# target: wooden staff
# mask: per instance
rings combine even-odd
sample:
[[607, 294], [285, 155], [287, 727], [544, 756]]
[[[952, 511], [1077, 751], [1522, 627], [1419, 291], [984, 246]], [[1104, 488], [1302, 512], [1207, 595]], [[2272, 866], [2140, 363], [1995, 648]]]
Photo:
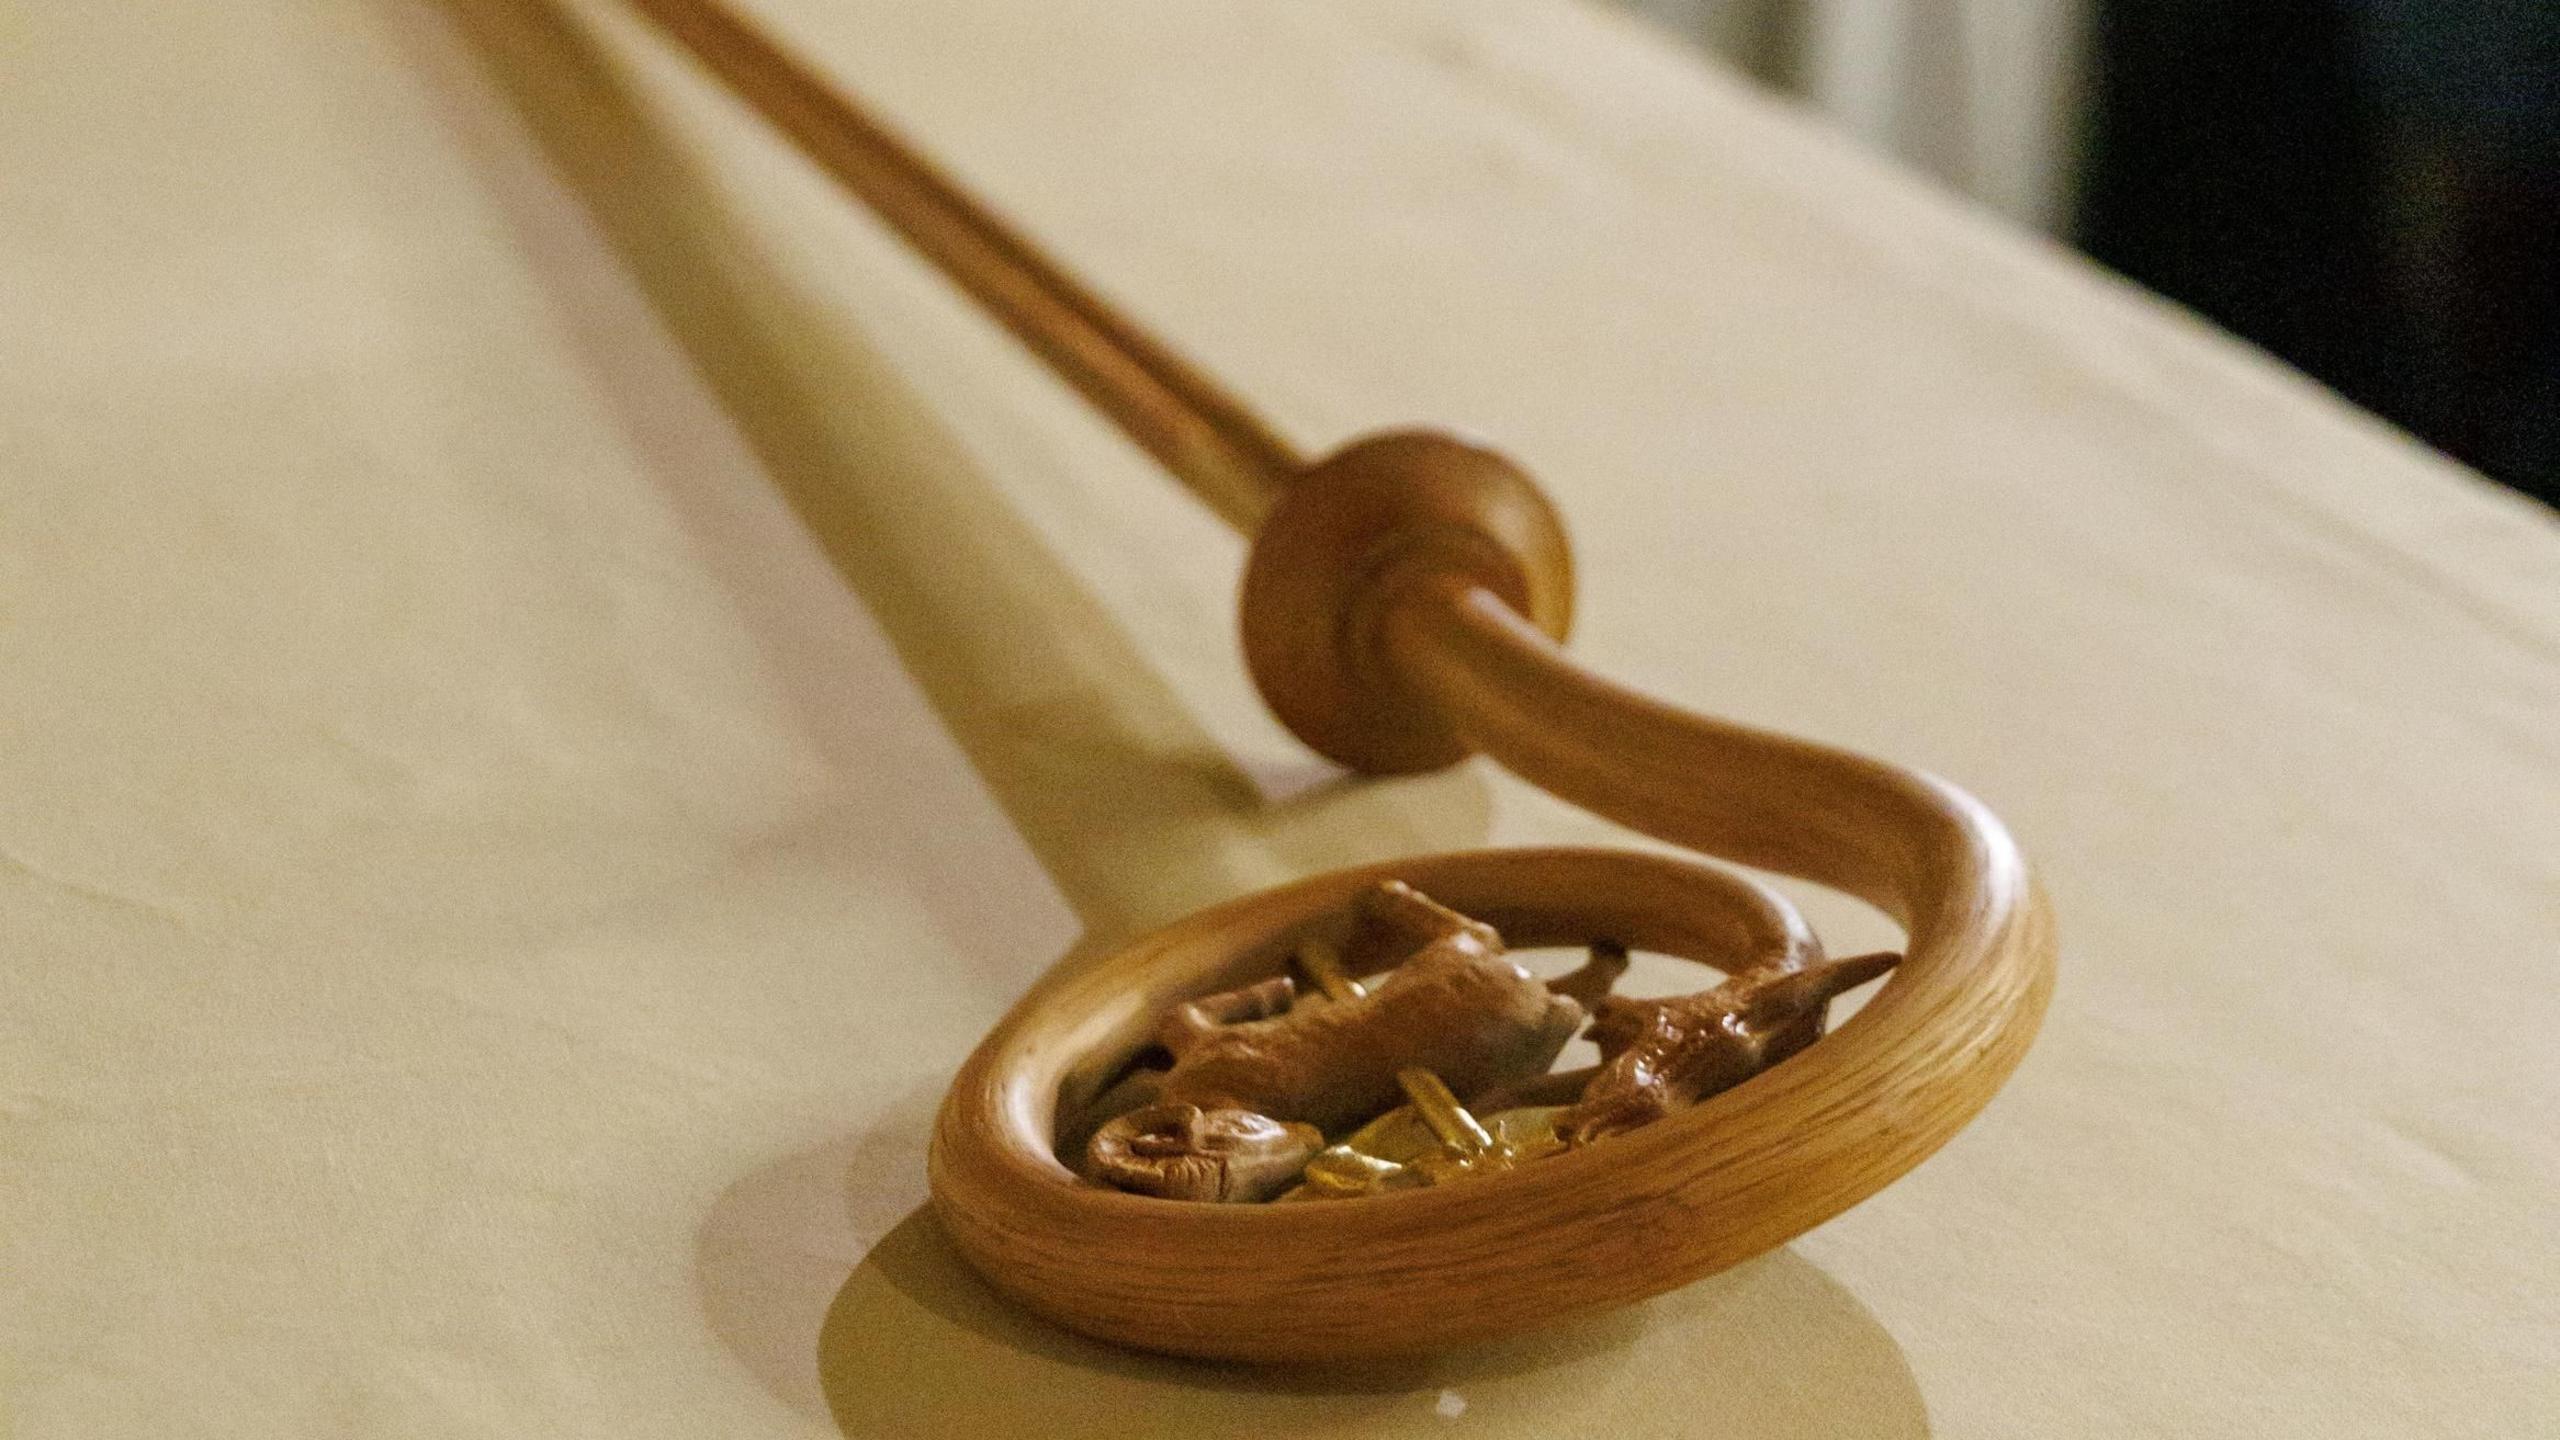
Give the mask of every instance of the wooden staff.
[[[1055, 1097], [1101, 1035], [1094, 1007], [1161, 1006], [1180, 982], [1160, 953], [1188, 936], [1286, 919], [1339, 876], [1226, 906], [1069, 984], [1036, 989], [963, 1067], [939, 1120], [931, 1169], [938, 1212], [964, 1254], [1007, 1293], [1091, 1335], [1198, 1355], [1285, 1359], [1428, 1349], [1650, 1294], [1762, 1252], [1862, 1200], [1937, 1149], [1978, 1111], [2023, 1056], [2047, 1002], [2055, 961], [2049, 921], [2013, 840], [1985, 807], [1947, 783], [1898, 765], [1682, 711], [1582, 670], [1562, 652], [1574, 588], [1569, 553], [1555, 509], [1504, 457], [1427, 430], [1372, 436], [1311, 464], [1244, 406], [1087, 290], [793, 57], [710, 0], [631, 0], [1253, 542], [1241, 602], [1245, 658], [1267, 703], [1309, 746], [1352, 768], [1382, 775], [1438, 768], [1480, 751], [1542, 788], [1638, 831], [1751, 867], [1794, 875], [1865, 899], [1908, 932], [1907, 957], [1880, 993], [1838, 1033], [1752, 1082], [1634, 1132], [1481, 1182], [1314, 1206], [1187, 1206], [1080, 1186], [1050, 1151]], [[1506, 873], [1509, 894], [1547, 888], [1682, 935], [1683, 885], [1629, 858], [1612, 866], [1581, 852], [1550, 852]], [[1433, 891], [1479, 882], [1491, 862], [1439, 856]]]

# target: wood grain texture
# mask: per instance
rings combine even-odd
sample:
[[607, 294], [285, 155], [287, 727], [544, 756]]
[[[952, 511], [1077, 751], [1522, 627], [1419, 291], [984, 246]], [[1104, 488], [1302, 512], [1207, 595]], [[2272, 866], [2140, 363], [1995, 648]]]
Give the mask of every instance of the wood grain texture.
[[706, 0], [632, 0], [1235, 526], [1257, 538], [1241, 603], [1246, 655], [1267, 702], [1303, 741], [1352, 768], [1387, 774], [1446, 765], [1480, 749], [1538, 786], [1630, 827], [1706, 854], [1828, 885], [1873, 903], [1906, 926], [1908, 956], [1879, 996], [1838, 1032], [1773, 1071], [1635, 1132], [1473, 1183], [1308, 1206], [1207, 1206], [1139, 1197], [1081, 1183], [1052, 1155], [1056, 1123], [1122, 1066], [1173, 1002], [1276, 974], [1288, 948], [1365, 886], [1392, 875], [1496, 925], [1514, 946], [1600, 937], [1712, 961], [1704, 936], [1801, 939], [1800, 928], [1765, 890], [1718, 871], [1614, 852], [1480, 852], [1335, 873], [1219, 907], [1034, 989], [963, 1066], [938, 1116], [929, 1164], [936, 1211], [964, 1254], [1003, 1291], [1085, 1334], [1153, 1349], [1246, 1361], [1307, 1360], [1433, 1350], [1627, 1302], [1739, 1262], [1825, 1221], [1908, 1171], [1971, 1120], [2025, 1053], [2053, 982], [2051, 925], [2014, 844], [1994, 816], [1961, 790], [1907, 768], [1677, 710], [1579, 669], [1557, 647], [1571, 616], [1573, 570], [1555, 509], [1507, 459], [1444, 435], [1406, 431], [1356, 444], [1311, 467], [1245, 407], [1101, 301], [771, 42]]

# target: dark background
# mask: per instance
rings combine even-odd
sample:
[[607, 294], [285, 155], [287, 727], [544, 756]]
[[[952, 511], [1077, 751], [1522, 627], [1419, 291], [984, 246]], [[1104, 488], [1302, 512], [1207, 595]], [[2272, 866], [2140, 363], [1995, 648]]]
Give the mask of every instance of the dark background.
[[2210, 316], [2473, 466], [2547, 502], [2560, 503], [2560, 0], [2102, 0], [2093, 39], [2091, 124], [2074, 238], [2092, 257]]

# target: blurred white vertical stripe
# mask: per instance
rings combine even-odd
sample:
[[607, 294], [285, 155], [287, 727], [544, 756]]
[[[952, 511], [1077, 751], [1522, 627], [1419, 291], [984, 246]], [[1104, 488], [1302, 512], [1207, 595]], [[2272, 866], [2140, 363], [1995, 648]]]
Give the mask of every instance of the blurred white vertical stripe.
[[2082, 118], [2084, 53], [2093, 0], [1617, 0], [1834, 117], [1844, 128], [2025, 224], [2053, 232], [2066, 227]]

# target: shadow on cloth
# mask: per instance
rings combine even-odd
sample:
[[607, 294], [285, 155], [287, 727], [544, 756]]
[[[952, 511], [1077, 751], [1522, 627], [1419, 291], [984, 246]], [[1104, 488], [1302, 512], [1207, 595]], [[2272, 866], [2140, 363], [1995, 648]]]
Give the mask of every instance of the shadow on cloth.
[[[1460, 1405], [1473, 1433], [1617, 1437], [1661, 1431], [1691, 1437], [1926, 1436], [1926, 1414], [1901, 1351], [1852, 1295], [1788, 1249], [1649, 1302], [1488, 1346], [1425, 1359], [1354, 1368], [1252, 1369], [1145, 1356], [1086, 1341], [1035, 1318], [996, 1295], [967, 1268], [927, 1212], [915, 1212], [882, 1238], [837, 1294], [818, 1335], [816, 1366], [829, 1409], [846, 1435], [898, 1440], [910, 1437], [1017, 1433], [1112, 1436], [1116, 1439], [1327, 1434], [1356, 1423], [1360, 1435], [1437, 1434]], [[1692, 1402], [1665, 1415], [1660, 1374], [1638, 1392], [1625, 1383], [1637, 1373], [1670, 1369], [1700, 1377]]]
[[[902, 365], [942, 363], [982, 325], [851, 203], [824, 186], [646, 32], [585, 24], [551, 5], [447, 0], [462, 37], [528, 126], [545, 159], [583, 203], [827, 562], [851, 589], [1094, 940], [1130, 936], [1203, 905], [1320, 868], [1480, 842], [1491, 814], [1484, 778], [1471, 767], [1397, 782], [1302, 786], [1285, 802], [1266, 798], [1002, 486], [996, 460], [959, 438]], [[541, 196], [503, 193], [556, 180], [510, 174], [493, 159], [486, 167], [583, 348], [673, 503], [703, 539], [703, 554], [768, 644], [783, 650], [796, 621], [773, 572], [791, 560], [740, 520], [734, 478], [705, 477], [667, 421], [666, 379], [647, 375], [631, 338], [561, 248]], [[813, 733], [826, 734], [846, 699], [825, 683], [823, 657], [778, 653], [774, 669], [800, 688]]]

